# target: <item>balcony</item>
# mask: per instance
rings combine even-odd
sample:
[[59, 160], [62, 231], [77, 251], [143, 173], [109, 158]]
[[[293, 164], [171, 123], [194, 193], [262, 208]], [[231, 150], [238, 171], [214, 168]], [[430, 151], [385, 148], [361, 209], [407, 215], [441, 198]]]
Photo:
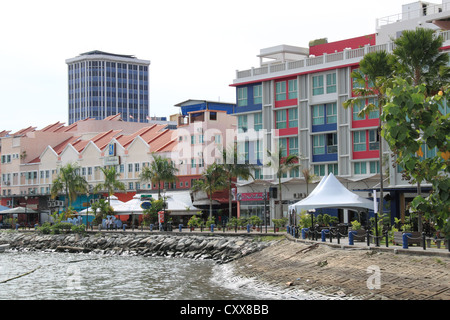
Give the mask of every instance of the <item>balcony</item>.
[[[237, 85], [243, 83], [251, 81], [261, 81], [265, 79], [317, 71], [321, 69], [325, 69], [358, 63], [363, 58], [365, 54], [373, 52], [382, 51], [392, 52], [394, 48], [394, 42], [387, 42], [389, 43], [380, 44], [371, 46], [367, 45], [361, 48], [353, 49], [345, 49], [344, 51], [331, 54], [325, 54], [315, 57], [311, 56], [297, 61], [276, 62], [265, 64], [258, 68], [253, 68], [246, 70], [236, 71], [236, 78], [232, 83]], [[450, 31], [443, 31], [438, 33], [444, 40], [444, 46], [450, 45]]]

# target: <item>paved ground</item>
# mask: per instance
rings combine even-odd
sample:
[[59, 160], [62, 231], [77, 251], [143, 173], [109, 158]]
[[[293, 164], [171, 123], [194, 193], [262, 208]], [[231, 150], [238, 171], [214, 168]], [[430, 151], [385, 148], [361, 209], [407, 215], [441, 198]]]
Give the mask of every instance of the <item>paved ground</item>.
[[380, 299], [401, 300], [405, 299], [434, 300], [450, 300], [450, 257], [445, 250], [440, 250], [441, 254], [434, 255], [429, 249], [425, 255], [416, 249], [405, 254], [396, 247], [389, 250], [373, 248], [369, 250], [362, 244], [353, 246], [335, 247], [319, 242], [298, 242], [286, 239], [273, 246], [234, 262], [241, 276], [256, 277], [266, 283], [279, 286], [284, 286], [294, 290], [298, 289], [317, 292], [340, 298], [365, 300]]

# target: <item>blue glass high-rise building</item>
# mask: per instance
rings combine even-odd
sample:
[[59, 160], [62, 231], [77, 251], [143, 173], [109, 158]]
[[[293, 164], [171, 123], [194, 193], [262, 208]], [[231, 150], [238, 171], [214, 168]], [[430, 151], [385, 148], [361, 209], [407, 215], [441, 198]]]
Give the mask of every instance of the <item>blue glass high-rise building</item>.
[[81, 54], [77, 57], [65, 60], [68, 67], [68, 114], [69, 124], [86, 118], [103, 119], [112, 115], [121, 114], [124, 121], [137, 122], [147, 122], [150, 113], [149, 92], [149, 69], [150, 61], [138, 59], [131, 55], [114, 54], [95, 50]]

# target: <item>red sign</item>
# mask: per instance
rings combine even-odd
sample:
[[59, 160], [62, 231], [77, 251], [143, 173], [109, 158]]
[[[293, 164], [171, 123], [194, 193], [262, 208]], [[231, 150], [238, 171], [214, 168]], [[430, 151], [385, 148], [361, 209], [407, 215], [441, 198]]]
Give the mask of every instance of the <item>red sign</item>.
[[158, 214], [158, 219], [159, 223], [164, 223], [164, 211], [159, 211]]
[[[256, 192], [254, 193], [241, 193], [241, 201], [264, 201], [264, 192]], [[267, 199], [269, 199], [269, 193], [267, 193]]]

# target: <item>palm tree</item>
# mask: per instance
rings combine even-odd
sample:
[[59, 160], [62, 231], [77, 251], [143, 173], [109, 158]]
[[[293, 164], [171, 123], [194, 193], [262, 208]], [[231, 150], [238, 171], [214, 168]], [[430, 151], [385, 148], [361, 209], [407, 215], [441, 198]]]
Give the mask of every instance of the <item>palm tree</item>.
[[165, 182], [172, 183], [177, 180], [176, 174], [179, 170], [175, 167], [173, 162], [169, 160], [158, 155], [152, 154], [153, 160], [149, 167], [144, 167], [140, 175], [140, 181], [150, 181], [158, 186], [158, 198], [162, 197], [161, 196], [161, 182]]
[[226, 188], [227, 184], [225, 172], [222, 166], [215, 163], [213, 163], [205, 169], [202, 175], [202, 179], [194, 181], [192, 188], [194, 192], [202, 191], [206, 193], [209, 199], [209, 217], [212, 218], [212, 197], [215, 192], [220, 191]]
[[282, 187], [281, 178], [284, 174], [293, 169], [299, 168], [302, 165], [299, 163], [300, 157], [296, 154], [291, 154], [283, 158], [283, 150], [278, 146], [278, 151], [274, 153], [268, 150], [267, 151], [269, 158], [271, 159], [267, 165], [271, 167], [275, 170], [278, 180], [279, 197], [280, 197], [279, 203], [280, 205], [280, 215], [282, 216], [283, 212], [282, 195]]
[[440, 36], [436, 36], [435, 31], [431, 29], [418, 28], [415, 30], [407, 30], [403, 31], [402, 36], [395, 40], [395, 47], [393, 54], [397, 60], [396, 69], [397, 74], [405, 78], [409, 78], [414, 86], [425, 83], [429, 93], [433, 94], [438, 92], [443, 83], [448, 83], [450, 77], [447, 65], [449, 59], [448, 54], [440, 50], [443, 45], [444, 39]]
[[[229, 219], [233, 218], [232, 217], [232, 187], [234, 182], [232, 181], [238, 177], [241, 177], [247, 181], [250, 177], [254, 178], [251, 172], [252, 165], [246, 164], [242, 164], [238, 163], [237, 158], [238, 160], [237, 148], [235, 144], [232, 148], [231, 146], [228, 151], [223, 150], [223, 164], [221, 164], [226, 177], [229, 194]], [[230, 164], [229, 158], [227, 162], [227, 156], [233, 155], [233, 160]]]
[[306, 196], [310, 195], [309, 194], [309, 184], [312, 183], [317, 176], [313, 173], [311, 173], [311, 169], [304, 168], [302, 171], [302, 173], [306, 183]]
[[88, 190], [88, 184], [84, 177], [79, 175], [80, 168], [77, 163], [70, 163], [65, 166], [59, 168], [58, 176], [52, 181], [51, 191], [51, 195], [52, 199], [56, 198], [60, 192], [64, 192], [66, 196], [65, 203], [66, 209], [76, 198], [78, 193], [86, 193]]
[[102, 167], [100, 168], [103, 173], [104, 177], [104, 182], [102, 183], [97, 184], [94, 188], [94, 192], [98, 192], [102, 190], [103, 190], [107, 191], [108, 195], [108, 203], [110, 206], [110, 198], [114, 193], [115, 190], [120, 190], [125, 191], [126, 189], [125, 184], [122, 182], [118, 180], [118, 179], [120, 175], [116, 170], [117, 169], [113, 166], [109, 167], [111, 168]]
[[[360, 72], [356, 71], [352, 72], [352, 76], [359, 86], [359, 87], [352, 90], [357, 97], [348, 100], [343, 103], [344, 107], [355, 107], [356, 103], [364, 102], [364, 108], [360, 111], [358, 115], [365, 115], [377, 110], [380, 118], [377, 131], [379, 146], [379, 163], [380, 185], [380, 195], [379, 212], [383, 213], [383, 179], [383, 147], [381, 136], [382, 125], [381, 121], [381, 117], [386, 100], [386, 90], [389, 86], [394, 71], [393, 62], [393, 57], [384, 51], [380, 51], [366, 54], [360, 62]], [[366, 99], [376, 97], [377, 104], [370, 102], [366, 103]]]

